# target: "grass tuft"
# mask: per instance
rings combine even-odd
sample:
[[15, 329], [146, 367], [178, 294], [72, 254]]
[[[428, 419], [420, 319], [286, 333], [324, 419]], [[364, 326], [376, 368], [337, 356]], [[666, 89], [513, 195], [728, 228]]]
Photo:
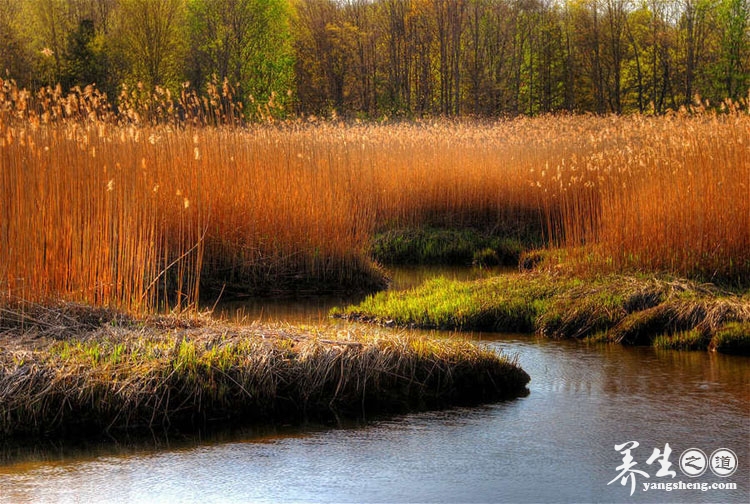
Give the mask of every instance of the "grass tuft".
[[711, 347], [717, 351], [731, 354], [750, 355], [750, 322], [746, 321], [742, 322], [736, 322], [727, 324], [718, 330], [711, 341]]
[[[488, 266], [507, 265], [517, 265], [522, 252], [528, 247], [520, 239], [481, 232], [471, 228], [456, 229], [426, 228], [414, 229], [396, 229], [377, 234], [373, 240], [370, 250], [374, 259], [383, 264], [444, 264]], [[537, 243], [542, 242], [542, 237], [538, 236]]]
[[653, 346], [661, 349], [684, 350], [705, 350], [708, 346], [708, 342], [704, 333], [699, 330], [693, 329], [693, 330], [677, 332], [672, 334], [664, 335], [660, 335], [654, 338]]

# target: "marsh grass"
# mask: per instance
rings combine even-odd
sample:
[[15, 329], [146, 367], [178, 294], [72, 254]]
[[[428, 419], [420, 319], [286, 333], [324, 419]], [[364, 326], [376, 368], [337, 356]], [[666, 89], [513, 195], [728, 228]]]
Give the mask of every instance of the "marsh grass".
[[368, 297], [358, 305], [334, 310], [332, 316], [389, 325], [425, 328], [509, 332], [530, 332], [534, 330], [537, 319], [555, 295], [580, 281], [574, 280], [552, 280], [538, 276], [521, 277], [509, 274], [490, 278], [464, 282], [446, 279], [441, 277], [429, 280], [420, 286], [406, 291], [385, 291]]
[[633, 277], [616, 275], [584, 280], [546, 273], [519, 273], [467, 282], [435, 279], [409, 291], [379, 293], [369, 297], [358, 305], [334, 310], [332, 316], [379, 324], [430, 328], [511, 332], [533, 332], [555, 339], [570, 338], [614, 342], [629, 345], [652, 345], [676, 348], [711, 348], [721, 351], [736, 346], [738, 352], [745, 352], [750, 318], [750, 300], [745, 296], [719, 290], [715, 287], [685, 280]]
[[565, 267], [583, 275], [611, 272], [659, 271], [746, 286], [750, 272], [750, 121], [745, 104], [733, 104], [723, 113], [689, 111], [664, 117], [608, 117], [548, 116], [488, 122], [434, 121], [379, 125], [297, 120], [242, 124], [231, 105], [231, 90], [216, 83], [206, 98], [186, 92], [178, 98], [163, 90], [127, 89], [117, 110], [95, 88], [77, 89], [65, 96], [58, 87], [30, 93], [0, 80], [0, 292], [4, 301], [18, 298], [34, 301], [72, 300], [135, 311], [196, 308], [201, 292], [275, 294], [301, 289], [306, 291], [379, 288], [384, 279], [367, 254], [375, 233], [404, 228], [480, 229], [521, 243], [534, 236], [567, 252]]
[[654, 338], [653, 345], [654, 347], [662, 349], [685, 350], [703, 350], [707, 348], [709, 344], [704, 334], [700, 330], [692, 329], [694, 330], [678, 332], [670, 335], [660, 335]]
[[126, 317], [68, 304], [47, 311], [44, 322], [41, 315], [29, 323], [5, 313], [0, 341], [0, 431], [3, 435], [89, 432], [180, 427], [198, 427], [214, 421], [249, 422], [259, 420], [295, 420], [347, 416], [474, 403], [522, 395], [529, 378], [513, 360], [463, 340], [448, 341], [400, 334], [381, 335], [376, 331], [310, 328], [257, 324], [241, 326], [194, 318], [188, 325], [183, 318], [153, 316], [143, 319]]

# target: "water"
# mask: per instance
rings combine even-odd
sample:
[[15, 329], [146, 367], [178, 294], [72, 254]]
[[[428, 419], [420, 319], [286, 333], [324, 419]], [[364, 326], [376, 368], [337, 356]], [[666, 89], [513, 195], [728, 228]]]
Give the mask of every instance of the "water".
[[[572, 502], [750, 502], [750, 359], [699, 352], [676, 352], [542, 340], [535, 337], [475, 335], [494, 349], [518, 354], [521, 366], [532, 376], [528, 397], [481, 407], [413, 414], [338, 427], [307, 426], [302, 428], [281, 426], [219, 433], [200, 440], [180, 440], [176, 445], [162, 439], [138, 444], [61, 447], [55, 450], [21, 449], [5, 454], [0, 469], [0, 502]], [[731, 448], [738, 457], [738, 472], [723, 479], [710, 472], [690, 479], [678, 467], [679, 454], [694, 446], [709, 455], [717, 448]], [[630, 485], [606, 484], [617, 477], [624, 457], [613, 446], [631, 440], [641, 444], [631, 452], [637, 467], [651, 477], [637, 476], [635, 492], [630, 497]], [[738, 490], [643, 490], [642, 482], [737, 483]], [[663, 452], [668, 442], [675, 479], [656, 476], [660, 463], [646, 464], [655, 447]]]

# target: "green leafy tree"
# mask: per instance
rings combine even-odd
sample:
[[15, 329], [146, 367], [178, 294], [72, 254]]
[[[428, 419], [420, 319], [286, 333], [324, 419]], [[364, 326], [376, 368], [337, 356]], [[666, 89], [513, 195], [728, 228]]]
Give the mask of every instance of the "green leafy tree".
[[191, 45], [188, 75], [196, 86], [201, 87], [216, 77], [220, 80], [227, 79], [245, 103], [250, 114], [257, 110], [257, 105], [273, 104], [275, 112], [281, 111], [289, 99], [288, 91], [292, 89], [294, 62], [291, 39], [290, 22], [293, 12], [289, 2], [282, 0], [190, 0], [188, 4], [188, 22]]
[[750, 79], [750, 42], [749, 38], [750, 32], [750, 5], [748, 0], [722, 0], [718, 12], [718, 17], [720, 22], [721, 36], [720, 42], [721, 54], [717, 64], [717, 76], [721, 84], [721, 89], [725, 97], [736, 99], [747, 96]]
[[90, 19], [82, 19], [79, 23], [78, 28], [69, 35], [67, 48], [64, 80], [63, 85], [67, 87], [76, 86], [85, 86], [89, 84], [97, 84], [100, 88], [105, 89], [109, 87], [107, 58], [103, 35], [98, 35], [95, 30], [94, 21]]
[[0, 49], [0, 78], [12, 77], [23, 85], [28, 85], [31, 75], [31, 57], [21, 29], [21, 9], [19, 3], [14, 0], [0, 0]]
[[24, 27], [29, 43], [29, 50], [34, 56], [34, 65], [33, 72], [35, 76], [32, 86], [41, 85], [53, 85], [63, 80], [65, 71], [65, 55], [67, 35], [71, 28], [71, 24], [67, 10], [68, 6], [64, 0], [28, 0], [21, 4], [21, 16], [27, 20]]

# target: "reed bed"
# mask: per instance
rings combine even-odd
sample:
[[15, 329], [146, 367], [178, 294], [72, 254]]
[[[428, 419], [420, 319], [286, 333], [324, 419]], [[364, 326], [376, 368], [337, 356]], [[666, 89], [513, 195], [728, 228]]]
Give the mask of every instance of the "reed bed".
[[109, 310], [94, 310], [78, 305], [65, 304], [53, 307], [34, 306], [23, 315], [6, 310], [0, 316], [0, 435], [109, 432], [118, 430], [192, 428], [214, 421], [245, 423], [262, 420], [298, 421], [344, 415], [358, 417], [367, 414], [482, 402], [523, 395], [530, 377], [512, 360], [464, 340], [445, 340], [353, 330], [254, 325], [237, 326], [208, 320], [153, 316], [137, 319]]
[[382, 125], [321, 122], [311, 118], [278, 123], [240, 124], [227, 93], [216, 88], [210, 101], [183, 95], [177, 104], [163, 91], [150, 97], [132, 94], [117, 111], [91, 88], [66, 95], [50, 89], [33, 96], [3, 80], [0, 95], [0, 291], [6, 300], [72, 300], [135, 311], [196, 306], [200, 293], [267, 293], [381, 287], [384, 277], [367, 255], [375, 233], [413, 227], [475, 228], [487, 234], [515, 239], [535, 235], [549, 245], [566, 248], [568, 265], [579, 273], [654, 270], [748, 286], [750, 275], [750, 122], [746, 104], [728, 104], [724, 112], [692, 110], [663, 117], [546, 116], [489, 122], [436, 120]]

